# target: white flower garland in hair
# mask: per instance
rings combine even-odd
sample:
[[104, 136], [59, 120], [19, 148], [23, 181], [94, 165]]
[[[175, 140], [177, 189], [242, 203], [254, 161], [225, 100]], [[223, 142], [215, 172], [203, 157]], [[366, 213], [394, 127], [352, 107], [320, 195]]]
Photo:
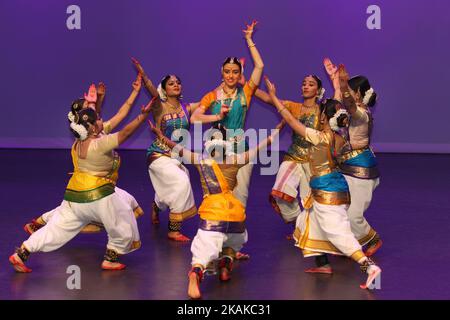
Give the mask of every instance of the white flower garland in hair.
[[157, 88], [158, 94], [159, 94], [159, 98], [163, 101], [166, 101], [167, 99], [167, 95], [166, 91], [162, 88], [162, 84], [160, 83]]
[[329, 121], [330, 126], [333, 131], [338, 132], [340, 128], [338, 125], [337, 121], [340, 115], [345, 114], [348, 116], [349, 115], [347, 111], [348, 110], [343, 109], [339, 109], [335, 114]]
[[324, 96], [325, 92], [325, 89], [323, 88], [322, 87], [318, 93], [317, 99], [320, 100], [322, 100]]
[[70, 122], [74, 122], [75, 120], [75, 116], [71, 110], [68, 114], [68, 118]]
[[363, 100], [363, 104], [366, 105], [369, 103], [374, 93], [374, 89], [372, 87], [368, 90], [367, 90], [364, 96]]
[[215, 139], [207, 141], [206, 141], [204, 145], [205, 149], [210, 153], [211, 150], [216, 147], [221, 147], [225, 149], [225, 155], [228, 156], [235, 154], [232, 150], [233, 150], [233, 143], [220, 139]]
[[75, 122], [71, 122], [70, 126], [72, 129], [73, 130], [78, 133], [79, 137], [79, 140], [83, 141], [83, 140], [87, 139], [88, 135], [88, 131], [87, 130], [83, 125], [77, 124]]

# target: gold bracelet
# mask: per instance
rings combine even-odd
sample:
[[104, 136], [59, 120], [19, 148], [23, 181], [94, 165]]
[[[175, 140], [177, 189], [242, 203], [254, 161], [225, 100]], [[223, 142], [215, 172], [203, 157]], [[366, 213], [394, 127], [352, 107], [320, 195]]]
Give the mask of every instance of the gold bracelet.
[[280, 110], [277, 111], [281, 114], [282, 110], [283, 111], [288, 109], [285, 107]]
[[252, 43], [248, 45], [248, 48], [254, 47], [257, 45], [254, 43]]
[[344, 95], [345, 98], [349, 98], [350, 97], [350, 93], [347, 91], [345, 91], [343, 95]]

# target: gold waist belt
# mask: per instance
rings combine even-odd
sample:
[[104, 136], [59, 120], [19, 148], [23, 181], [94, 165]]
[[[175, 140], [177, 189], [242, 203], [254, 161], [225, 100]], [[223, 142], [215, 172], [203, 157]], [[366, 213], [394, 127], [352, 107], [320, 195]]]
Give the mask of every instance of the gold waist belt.
[[330, 192], [321, 190], [313, 189], [312, 190], [312, 195], [315, 201], [316, 201], [321, 204], [329, 205], [333, 205], [350, 204], [351, 201], [349, 192]]
[[363, 148], [353, 150], [340, 156], [338, 159], [339, 163], [342, 163], [357, 156], [362, 153], [366, 151], [366, 150], [370, 150], [370, 148], [368, 146]]
[[377, 166], [368, 168], [363, 167], [353, 166], [342, 164], [340, 164], [339, 168], [342, 173], [346, 175], [352, 176], [356, 178], [365, 179], [374, 179], [379, 177], [380, 176]]

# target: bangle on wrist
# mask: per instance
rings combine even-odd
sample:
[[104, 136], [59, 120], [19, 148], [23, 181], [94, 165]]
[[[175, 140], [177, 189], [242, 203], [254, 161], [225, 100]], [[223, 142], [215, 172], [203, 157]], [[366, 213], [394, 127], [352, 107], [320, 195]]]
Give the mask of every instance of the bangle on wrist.
[[257, 45], [253, 42], [249, 43], [248, 44], [248, 48], [254, 47]]
[[288, 110], [286, 109], [288, 108], [284, 107], [280, 109], [277, 111], [281, 114], [284, 110]]
[[343, 95], [345, 98], [349, 98], [350, 97], [350, 93], [347, 91], [346, 90], [343, 94]]

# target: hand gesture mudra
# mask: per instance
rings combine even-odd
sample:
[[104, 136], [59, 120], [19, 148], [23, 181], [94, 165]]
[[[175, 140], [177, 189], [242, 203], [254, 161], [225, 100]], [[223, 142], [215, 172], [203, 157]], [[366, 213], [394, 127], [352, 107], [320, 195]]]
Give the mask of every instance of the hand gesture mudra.
[[339, 80], [339, 84], [342, 90], [343, 89], [348, 88], [349, 75], [344, 65], [342, 64], [340, 64], [337, 72]]
[[97, 99], [97, 91], [95, 85], [96, 84], [91, 84], [88, 91], [88, 94], [84, 93], [84, 99], [89, 103], [96, 103]]
[[104, 83], [103, 82], [99, 82], [97, 86], [97, 96], [104, 96], [106, 92], [106, 87]]
[[152, 108], [156, 102], [157, 101], [157, 97], [153, 97], [149, 102], [147, 105], [143, 105], [141, 108], [141, 112], [142, 114], [146, 114], [150, 113], [150, 112]]
[[264, 78], [266, 86], [268, 91], [271, 96], [275, 96], [276, 94], [276, 90], [275, 85], [271, 82], [267, 76], [264, 77]]
[[142, 66], [138, 60], [136, 58], [132, 57], [131, 59], [139, 74], [145, 74], [145, 72]]
[[246, 27], [248, 27], [244, 30], [242, 30], [246, 39], [251, 39], [254, 31], [254, 29], [258, 22], [255, 20], [254, 19], [250, 25], [246, 24]]
[[332, 62], [329, 58], [325, 58], [323, 62], [324, 68], [325, 66], [326, 71], [329, 76], [331, 80], [333, 80], [337, 77], [337, 73], [338, 69]]
[[150, 126], [150, 130], [158, 137], [162, 136], [162, 133], [160, 129], [155, 126], [151, 120], [148, 120], [149, 126]]

